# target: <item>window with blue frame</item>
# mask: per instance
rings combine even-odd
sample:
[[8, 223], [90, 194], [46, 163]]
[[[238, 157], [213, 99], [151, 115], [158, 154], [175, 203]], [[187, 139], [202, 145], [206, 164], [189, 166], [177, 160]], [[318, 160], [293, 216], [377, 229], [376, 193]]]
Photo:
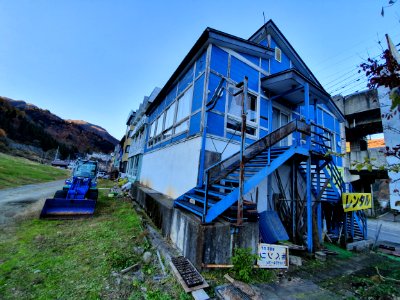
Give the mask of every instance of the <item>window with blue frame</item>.
[[150, 126], [149, 136], [149, 140], [148, 145], [151, 146], [169, 138], [173, 136], [184, 132], [188, 130], [189, 126], [189, 119], [191, 111], [191, 105], [193, 97], [193, 85], [189, 85], [191, 86], [185, 90], [165, 111], [160, 114], [160, 116], [153, 121]]
[[[242, 125], [241, 112], [242, 108], [241, 105], [243, 97], [243, 93], [235, 96], [235, 94], [239, 90], [231, 85], [228, 89], [227, 98], [227, 123], [226, 125], [227, 131], [239, 135], [241, 131], [241, 123]], [[257, 133], [257, 96], [251, 93], [248, 93], [248, 97], [244, 104], [246, 112], [246, 133], [251, 136], [256, 137]]]

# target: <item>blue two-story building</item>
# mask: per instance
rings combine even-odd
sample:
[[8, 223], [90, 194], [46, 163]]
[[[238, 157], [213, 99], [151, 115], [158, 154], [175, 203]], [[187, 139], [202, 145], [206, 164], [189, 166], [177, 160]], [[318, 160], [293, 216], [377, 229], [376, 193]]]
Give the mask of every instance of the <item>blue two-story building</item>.
[[[345, 118], [327, 93], [271, 19], [247, 40], [209, 28], [205, 30], [153, 101], [148, 106], [146, 112], [148, 125], [140, 172], [140, 184], [176, 199], [174, 205], [199, 217], [203, 224], [209, 224], [220, 218], [239, 224], [259, 220], [262, 239], [270, 243], [274, 238], [268, 232], [269, 220], [277, 220], [283, 224], [290, 238], [299, 243], [307, 244], [310, 251], [313, 246], [312, 228], [316, 223], [320, 238], [323, 230], [333, 234], [340, 230], [340, 226], [347, 231], [347, 217], [340, 208], [341, 194], [350, 188], [342, 178], [342, 158], [335, 153], [342, 153], [340, 127]], [[351, 234], [355, 236], [355, 228], [365, 235], [365, 224], [357, 214], [351, 214]], [[242, 138], [242, 100], [246, 118], [244, 151], [240, 152]], [[300, 239], [306, 231], [307, 240]]]

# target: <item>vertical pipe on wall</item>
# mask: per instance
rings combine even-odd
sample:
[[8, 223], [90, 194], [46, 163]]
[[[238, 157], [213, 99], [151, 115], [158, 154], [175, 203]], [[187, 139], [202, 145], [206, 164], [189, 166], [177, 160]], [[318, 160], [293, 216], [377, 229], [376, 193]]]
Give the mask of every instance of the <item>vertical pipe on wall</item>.
[[206, 145], [207, 129], [207, 118], [206, 105], [208, 98], [208, 86], [209, 82], [210, 64], [212, 45], [210, 44], [207, 49], [206, 63], [205, 72], [205, 77], [203, 93], [202, 110], [202, 125], [201, 129], [202, 135], [202, 140], [201, 145], [199, 167], [197, 185], [199, 186], [203, 185], [204, 178], [205, 158]]
[[313, 234], [312, 217], [313, 217], [311, 193], [311, 159], [310, 155], [307, 159], [306, 176], [306, 185], [307, 217], [307, 243], [308, 251], [311, 252], [313, 251]]
[[295, 188], [297, 172], [296, 165], [296, 161], [294, 160], [292, 160], [292, 191], [291, 196], [292, 200], [291, 202], [292, 222], [292, 238], [293, 242], [295, 242], [296, 234], [296, 220], [295, 215], [296, 217], [295, 207], [296, 209], [295, 203], [296, 195], [295, 191], [296, 187]]
[[[311, 143], [310, 141], [311, 137], [307, 135], [306, 138], [306, 147], [309, 151], [309, 155], [307, 159], [306, 176], [306, 187], [307, 221], [307, 243], [308, 251], [311, 252], [313, 251], [313, 229], [312, 222], [313, 214], [312, 205], [311, 186], [312, 182], [311, 173]], [[310, 124], [310, 107], [309, 88], [309, 84], [306, 82], [304, 85], [304, 94], [305, 112], [306, 124]]]
[[[317, 204], [317, 220], [318, 232], [319, 242], [322, 243], [322, 230], [323, 232], [322, 223], [322, 207], [321, 198], [319, 198]], [[317, 176], [317, 186], [316, 184], [317, 190], [317, 195], [319, 195], [321, 187], [320, 171], [321, 171], [320, 165], [320, 161], [318, 159], [317, 164], [317, 169], [316, 167]], [[317, 100], [315, 99], [313, 105], [314, 103], [314, 123], [318, 125], [317, 106]], [[314, 140], [317, 140], [317, 136], [315, 136]], [[317, 132], [317, 128], [315, 128], [314, 131]]]

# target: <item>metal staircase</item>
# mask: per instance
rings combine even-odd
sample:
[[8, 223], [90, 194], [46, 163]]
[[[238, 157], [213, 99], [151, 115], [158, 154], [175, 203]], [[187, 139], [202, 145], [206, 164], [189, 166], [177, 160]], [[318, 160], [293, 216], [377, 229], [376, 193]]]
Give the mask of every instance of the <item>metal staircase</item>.
[[[341, 202], [341, 194], [347, 192], [353, 192], [353, 189], [350, 183], [346, 184], [339, 170], [334, 161], [331, 153], [333, 149], [330, 147], [331, 139], [331, 133], [324, 128], [316, 124], [312, 124], [311, 135], [312, 133], [312, 149], [311, 153], [312, 163], [311, 167], [312, 185], [311, 190], [314, 197], [318, 201], [330, 203], [334, 205]], [[347, 235], [354, 239], [363, 239], [367, 238], [367, 219], [365, 213], [362, 211], [354, 211], [356, 212], [345, 213], [344, 224], [344, 229]], [[305, 163], [301, 162], [298, 170], [300, 175], [306, 180], [306, 172]]]
[[[258, 185], [264, 178], [272, 173], [284, 163], [295, 155], [309, 156], [309, 150], [302, 146], [299, 138], [291, 147], [279, 147], [279, 142], [291, 134], [302, 135], [310, 135], [310, 126], [299, 120], [294, 120], [246, 147], [242, 158], [240, 151], [205, 170], [205, 180], [203, 184], [190, 190], [175, 200], [173, 205], [180, 207], [193, 213], [201, 218], [203, 223], [210, 223], [220, 216], [232, 222], [237, 222], [237, 210], [240, 209], [236, 204], [239, 198], [240, 164], [243, 163], [244, 169], [243, 196], [247, 193], [254, 187]], [[257, 220], [257, 210], [256, 203], [244, 200], [243, 203], [243, 219], [248, 221]]]

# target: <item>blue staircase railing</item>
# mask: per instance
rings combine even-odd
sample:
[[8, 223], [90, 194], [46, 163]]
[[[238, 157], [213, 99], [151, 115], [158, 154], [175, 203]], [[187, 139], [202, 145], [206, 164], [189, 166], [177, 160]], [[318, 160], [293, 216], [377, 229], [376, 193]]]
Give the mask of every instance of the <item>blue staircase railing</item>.
[[[201, 217], [203, 223], [208, 223], [212, 222], [221, 215], [226, 219], [232, 222], [237, 221], [236, 214], [238, 208], [234, 204], [238, 201], [239, 193], [239, 182], [241, 157], [240, 151], [206, 169], [204, 178], [206, 179], [202, 185], [192, 189], [181, 196], [174, 201], [174, 205], [185, 209]], [[297, 133], [306, 135], [310, 135], [310, 126], [304, 122], [299, 120], [294, 120], [253, 143], [245, 148], [243, 153], [244, 171], [244, 177], [243, 194], [247, 193], [255, 186], [290, 158], [297, 154], [308, 156], [309, 154], [308, 150], [301, 146], [299, 140], [290, 147], [278, 147], [280, 141], [293, 133]], [[256, 204], [250, 201], [244, 201], [243, 218], [248, 221], [257, 219], [257, 209]]]
[[[322, 169], [326, 177], [330, 178], [331, 186], [338, 196], [337, 201], [341, 201], [341, 194], [347, 192], [354, 192], [351, 183], [345, 183], [341, 174], [332, 157], [332, 149], [329, 144], [332, 142], [332, 133], [325, 128], [317, 124], [312, 124], [311, 134], [312, 134], [313, 151], [325, 157], [325, 161]], [[346, 213], [345, 224], [344, 224], [346, 232], [350, 231], [351, 238], [360, 238], [364, 239], [367, 238], [367, 218], [363, 210]]]

